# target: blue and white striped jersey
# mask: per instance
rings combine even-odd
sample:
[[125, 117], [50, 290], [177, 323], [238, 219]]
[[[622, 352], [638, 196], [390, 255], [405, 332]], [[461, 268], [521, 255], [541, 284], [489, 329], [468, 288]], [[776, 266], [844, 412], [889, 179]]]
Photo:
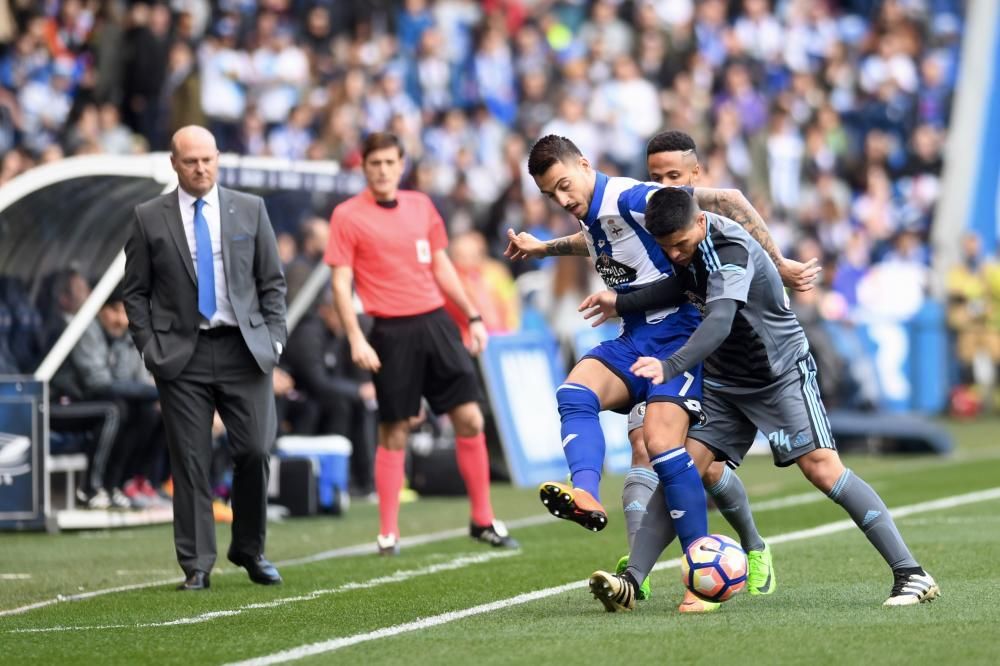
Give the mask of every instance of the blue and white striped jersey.
[[[644, 183], [626, 177], [610, 177], [598, 171], [592, 203], [585, 218], [580, 221], [596, 269], [608, 288], [623, 293], [673, 276], [673, 267], [644, 225], [646, 205], [652, 194], [662, 186], [657, 183]], [[626, 331], [645, 324], [655, 324], [671, 316], [671, 321], [690, 333], [700, 322], [700, 314], [692, 306], [686, 304], [679, 307], [650, 310], [643, 313], [626, 314], [623, 318], [623, 326]]]

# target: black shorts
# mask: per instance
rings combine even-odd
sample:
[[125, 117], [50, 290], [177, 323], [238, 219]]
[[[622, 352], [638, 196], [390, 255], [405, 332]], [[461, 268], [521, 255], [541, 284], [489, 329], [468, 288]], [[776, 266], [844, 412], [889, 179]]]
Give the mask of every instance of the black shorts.
[[370, 343], [381, 360], [381, 368], [374, 378], [379, 407], [379, 421], [383, 423], [397, 422], [419, 414], [422, 397], [426, 398], [435, 414], [442, 414], [462, 404], [480, 400], [480, 390], [476, 372], [471, 356], [463, 344], [458, 328], [442, 307], [425, 314], [394, 318], [376, 318], [370, 337]]

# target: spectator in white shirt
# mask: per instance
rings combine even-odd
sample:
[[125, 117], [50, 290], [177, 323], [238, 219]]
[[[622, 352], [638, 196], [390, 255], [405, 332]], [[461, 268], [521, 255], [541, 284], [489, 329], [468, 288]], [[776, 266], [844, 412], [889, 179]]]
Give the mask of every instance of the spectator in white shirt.
[[253, 70], [253, 82], [250, 88], [251, 97], [255, 99], [259, 110], [266, 123], [270, 125], [282, 122], [287, 118], [293, 107], [301, 101], [302, 94], [309, 82], [309, 63], [305, 51], [294, 44], [292, 31], [280, 26], [264, 43], [253, 52], [252, 60]]

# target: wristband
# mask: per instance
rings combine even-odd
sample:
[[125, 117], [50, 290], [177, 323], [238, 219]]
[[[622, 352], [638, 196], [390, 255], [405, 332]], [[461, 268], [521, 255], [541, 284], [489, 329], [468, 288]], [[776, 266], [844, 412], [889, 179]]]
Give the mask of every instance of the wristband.
[[470, 324], [478, 322], [482, 322], [483, 320], [481, 315], [473, 315], [475, 316], [470, 316], [468, 319], [468, 323]]

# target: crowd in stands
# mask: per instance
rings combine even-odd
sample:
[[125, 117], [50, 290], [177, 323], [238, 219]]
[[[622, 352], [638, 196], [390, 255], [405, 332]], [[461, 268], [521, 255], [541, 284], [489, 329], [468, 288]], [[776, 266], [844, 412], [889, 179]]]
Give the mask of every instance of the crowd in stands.
[[[585, 261], [570, 256], [511, 266], [500, 260], [507, 227], [546, 239], [575, 232], [575, 220], [545, 204], [526, 171], [526, 152], [535, 138], [552, 132], [570, 137], [603, 172], [645, 178], [645, 142], [661, 129], [683, 130], [695, 138], [703, 171], [700, 185], [741, 188], [763, 215], [786, 254], [803, 259], [819, 256], [825, 268], [820, 289], [796, 296], [796, 308], [816, 339], [831, 338], [824, 391], [873, 405], [864, 368], [844, 361], [854, 357], [828, 323], [845, 331], [873, 313], [903, 321], [919, 310], [928, 292], [930, 252], [927, 237], [941, 186], [942, 154], [957, 75], [964, 17], [960, 0], [360, 0], [47, 0], [0, 1], [0, 185], [34, 165], [80, 154], [123, 154], [167, 149], [172, 131], [189, 123], [209, 126], [224, 152], [337, 162], [345, 170], [360, 169], [360, 140], [371, 131], [390, 130], [402, 137], [409, 158], [405, 186], [428, 192], [447, 222], [455, 262], [492, 333], [545, 324], [566, 342], [584, 325], [575, 308], [597, 285]], [[275, 377], [287, 420], [312, 433], [336, 428], [357, 438], [371, 429], [371, 382], [353, 370], [327, 295], [322, 295], [300, 326], [308, 345], [290, 341], [287, 378]], [[964, 383], [983, 382], [984, 367], [999, 361], [1000, 280], [972, 239], [962, 268], [950, 278], [950, 323], [958, 333]], [[280, 238], [292, 295], [322, 253], [328, 208], [285, 223]], [[115, 394], [111, 398], [125, 429], [138, 399]], [[304, 405], [305, 394], [325, 405], [351, 404], [343, 413]], [[141, 378], [109, 376], [100, 390]], [[847, 391], [842, 376], [854, 376]]]

